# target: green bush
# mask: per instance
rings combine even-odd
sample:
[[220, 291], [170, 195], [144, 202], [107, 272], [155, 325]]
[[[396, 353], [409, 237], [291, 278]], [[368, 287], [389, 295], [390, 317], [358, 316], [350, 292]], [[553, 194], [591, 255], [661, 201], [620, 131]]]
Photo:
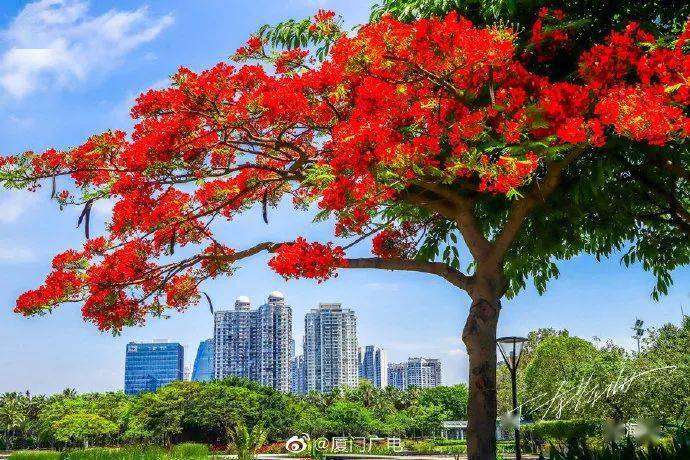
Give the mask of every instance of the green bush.
[[458, 446], [456, 445], [466, 446], [467, 442], [466, 440], [462, 439], [444, 439], [440, 438], [442, 439], [434, 439], [432, 442], [437, 446]]
[[555, 441], [562, 442], [574, 439], [581, 439], [596, 435], [601, 433], [602, 422], [598, 420], [574, 419], [572, 420], [556, 420], [540, 421], [524, 425], [522, 429], [524, 433], [531, 434], [532, 438], [547, 441]]
[[433, 441], [405, 441], [404, 445], [406, 449], [417, 453], [424, 454], [430, 454], [436, 452], [436, 447]]
[[62, 455], [58, 452], [52, 451], [18, 451], [10, 454], [9, 460], [60, 460]]
[[460, 456], [466, 453], [467, 449], [466, 445], [457, 444], [457, 445], [446, 446], [440, 447], [437, 451], [441, 453], [453, 456], [457, 460], [459, 460]]
[[175, 460], [196, 459], [207, 459], [210, 453], [208, 446], [204, 444], [192, 443], [184, 443], [173, 446], [170, 453], [170, 458]]
[[[553, 460], [685, 460], [690, 459], [690, 437], [683, 433], [674, 437], [673, 443], [668, 446], [664, 444], [649, 444], [642, 446], [636, 444], [630, 437], [623, 442], [617, 443], [611, 443], [603, 448], [590, 447], [584, 439], [571, 440], [566, 447], [560, 447], [551, 446], [548, 459]], [[544, 455], [540, 455], [540, 459], [544, 459]]]
[[168, 458], [164, 449], [157, 446], [137, 445], [120, 448], [94, 448], [71, 450], [64, 453], [60, 460], [163, 460]]

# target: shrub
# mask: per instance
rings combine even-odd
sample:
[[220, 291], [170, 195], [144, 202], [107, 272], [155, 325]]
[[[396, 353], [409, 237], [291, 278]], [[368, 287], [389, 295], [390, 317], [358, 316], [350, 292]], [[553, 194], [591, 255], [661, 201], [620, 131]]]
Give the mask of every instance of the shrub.
[[170, 454], [170, 458], [175, 460], [196, 459], [207, 459], [210, 453], [208, 446], [204, 444], [192, 443], [182, 443], [172, 447]]
[[12, 453], [9, 458], [9, 460], [60, 460], [61, 456], [60, 452], [50, 451], [18, 451]]
[[467, 446], [458, 444], [456, 445], [440, 447], [440, 451], [445, 454], [452, 455], [455, 460], [459, 460], [461, 455], [467, 453]]
[[556, 420], [540, 421], [529, 424], [523, 425], [523, 432], [531, 434], [532, 438], [547, 441], [553, 441], [564, 442], [569, 440], [589, 437], [601, 433], [602, 422], [598, 420], [575, 419], [571, 420]]
[[[687, 460], [690, 456], [690, 443], [687, 437], [675, 438], [671, 446], [649, 444], [645, 446], [636, 445], [632, 438], [626, 438], [625, 442], [611, 443], [602, 448], [590, 447], [584, 439], [571, 440], [565, 448], [551, 446], [548, 459], [553, 460], [666, 460]], [[540, 454], [541, 459], [546, 458]]]
[[467, 442], [466, 440], [462, 439], [434, 439], [432, 442], [437, 446], [458, 446], [456, 445], [466, 446]]
[[408, 441], [404, 443], [408, 450], [418, 453], [425, 454], [430, 454], [435, 452], [435, 447], [436, 447], [432, 441]]
[[236, 451], [238, 460], [253, 460], [258, 450], [263, 446], [266, 441], [268, 433], [261, 425], [255, 425], [250, 432], [244, 424], [239, 423], [227, 429], [228, 435], [231, 440]]
[[99, 448], [77, 449], [65, 452], [61, 458], [63, 460], [163, 460], [167, 458], [165, 450], [159, 446], [139, 445], [134, 445], [121, 448]]

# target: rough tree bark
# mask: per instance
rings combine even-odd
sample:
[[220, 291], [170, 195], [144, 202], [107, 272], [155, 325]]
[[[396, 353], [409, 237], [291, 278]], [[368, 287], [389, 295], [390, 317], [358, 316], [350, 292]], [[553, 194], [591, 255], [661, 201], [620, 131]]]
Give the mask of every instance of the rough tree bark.
[[468, 437], [468, 460], [492, 460], [496, 458], [496, 427], [497, 409], [496, 386], [496, 368], [497, 364], [496, 341], [497, 325], [501, 306], [500, 299], [505, 291], [505, 282], [500, 272], [486, 275], [479, 272], [467, 289], [472, 302], [462, 335], [462, 339], [467, 349], [469, 360]]

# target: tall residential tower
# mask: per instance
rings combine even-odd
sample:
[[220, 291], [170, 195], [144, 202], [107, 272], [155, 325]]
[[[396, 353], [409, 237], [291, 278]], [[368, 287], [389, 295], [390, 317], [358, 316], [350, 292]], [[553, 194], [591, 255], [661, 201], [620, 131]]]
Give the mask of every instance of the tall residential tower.
[[425, 388], [430, 388], [442, 385], [441, 364], [439, 359], [421, 358], [414, 357], [408, 359], [407, 362], [396, 364], [388, 364], [388, 384], [402, 390], [412, 387]]
[[383, 388], [388, 385], [388, 365], [386, 353], [384, 349], [375, 347], [372, 345], [367, 345], [365, 349], [360, 361], [360, 377], [367, 379], [373, 383], [376, 387]]
[[275, 291], [269, 295], [267, 303], [252, 311], [249, 298], [240, 295], [235, 303], [235, 309], [231, 311], [217, 311], [214, 316], [214, 379], [222, 379], [229, 376], [246, 378], [285, 392], [290, 391], [290, 345], [292, 338], [292, 311], [290, 306], [286, 304], [282, 293]]
[[305, 317], [304, 362], [305, 369], [306, 391], [313, 391], [328, 392], [335, 388], [343, 386], [356, 387], [358, 383], [358, 352], [356, 330], [356, 316], [352, 310], [342, 308], [341, 304], [331, 303], [327, 304], [321, 303], [318, 309], [314, 309], [307, 313]]

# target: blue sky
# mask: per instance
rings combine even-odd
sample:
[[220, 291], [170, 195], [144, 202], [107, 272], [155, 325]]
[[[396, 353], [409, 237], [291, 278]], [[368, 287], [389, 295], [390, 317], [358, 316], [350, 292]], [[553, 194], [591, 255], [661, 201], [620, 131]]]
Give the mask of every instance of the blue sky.
[[[340, 12], [350, 25], [365, 21], [371, 3], [366, 0], [149, 1], [133, 0], [108, 1], [56, 0], [28, 2], [0, 1], [0, 154], [74, 146], [90, 134], [109, 128], [129, 127], [128, 107], [139, 92], [160, 85], [180, 64], [200, 70], [228, 57], [260, 24], [309, 15], [322, 6]], [[47, 316], [27, 319], [11, 313], [17, 294], [41, 284], [54, 253], [82, 244], [83, 234], [75, 226], [79, 209], [61, 211], [50, 201], [46, 189], [34, 194], [0, 190], [0, 392], [28, 389], [36, 393], [51, 393], [69, 387], [84, 391], [121, 389], [123, 380], [124, 346], [127, 342], [166, 338], [185, 344], [187, 364], [191, 366], [198, 343], [212, 334], [212, 319], [205, 305], [167, 319], [155, 319], [116, 338], [82, 322], [78, 305], [68, 305]], [[218, 308], [229, 308], [238, 295], [248, 295], [256, 306], [274, 289], [282, 290], [293, 307], [295, 338], [301, 343], [304, 313], [322, 302], [340, 302], [358, 312], [360, 343], [386, 347], [392, 362], [411, 356], [437, 357], [443, 360], [445, 384], [466, 381], [467, 358], [459, 338], [470, 299], [441, 279], [419, 274], [345, 270], [338, 278], [321, 284], [308, 281], [284, 281], [265, 266], [266, 257], [243, 261], [234, 277], [216, 280], [204, 286]], [[561, 264], [561, 278], [550, 283], [548, 294], [540, 296], [530, 288], [516, 299], [505, 302], [499, 326], [499, 334], [524, 334], [539, 327], [566, 328], [581, 337], [609, 339], [632, 348], [630, 325], [640, 316], [649, 326], [679, 320], [681, 303], [690, 306], [690, 269], [677, 270], [671, 294], [657, 303], [649, 298], [654, 279], [639, 268], [624, 269], [617, 257], [598, 263], [586, 255]], [[237, 248], [263, 239], [288, 239], [300, 233], [310, 239], [328, 238], [331, 223], [312, 224], [308, 215], [284, 206], [270, 213], [270, 225], [263, 224], [259, 211], [252, 211], [222, 229], [220, 235]], [[106, 203], [96, 207], [100, 228], [109, 211]]]

